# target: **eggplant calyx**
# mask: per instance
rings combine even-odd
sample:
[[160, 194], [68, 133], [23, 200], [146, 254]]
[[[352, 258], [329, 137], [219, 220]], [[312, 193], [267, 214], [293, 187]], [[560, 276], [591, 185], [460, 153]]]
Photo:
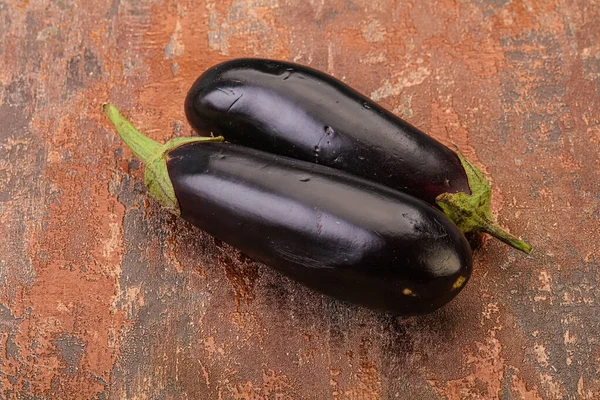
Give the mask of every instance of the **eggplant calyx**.
[[436, 202], [442, 210], [458, 227], [463, 233], [474, 232], [485, 232], [511, 246], [528, 254], [531, 252], [532, 248], [529, 244], [502, 229], [494, 219], [491, 210], [491, 187], [488, 181], [479, 169], [458, 152], [457, 154], [466, 173], [471, 191], [471, 195], [463, 192], [455, 193], [445, 193], [441, 194], [436, 198]]
[[105, 102], [102, 106], [104, 112], [111, 121], [122, 139], [137, 157], [145, 164], [145, 170], [144, 181], [150, 195], [169, 211], [177, 215], [180, 214], [179, 206], [172, 183], [169, 176], [167, 166], [167, 161], [168, 153], [173, 149], [188, 143], [203, 142], [223, 142], [223, 137], [181, 137], [172, 139], [163, 145], [149, 138], [137, 130], [125, 116], [113, 105]]

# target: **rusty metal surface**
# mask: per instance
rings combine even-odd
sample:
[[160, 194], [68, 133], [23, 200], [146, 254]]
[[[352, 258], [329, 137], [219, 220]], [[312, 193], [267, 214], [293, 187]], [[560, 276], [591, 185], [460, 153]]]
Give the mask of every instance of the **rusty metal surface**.
[[[600, 399], [600, 57], [600, 3], [596, 0], [441, 0], [437, 1], [349, 0], [102, 0], [98, 1], [0, 0], [0, 398], [80, 399]], [[100, 103], [109, 99], [123, 109], [142, 130], [158, 141], [189, 133], [182, 107], [185, 91], [204, 69], [228, 58], [250, 55], [293, 60], [330, 72], [447, 144], [455, 143], [490, 176], [494, 187], [494, 208], [502, 225], [533, 243], [534, 253], [528, 257], [490, 239], [476, 252], [474, 277], [458, 298], [440, 312], [417, 318], [393, 318], [337, 302], [313, 293], [245, 257], [147, 202], [140, 168], [100, 112]]]

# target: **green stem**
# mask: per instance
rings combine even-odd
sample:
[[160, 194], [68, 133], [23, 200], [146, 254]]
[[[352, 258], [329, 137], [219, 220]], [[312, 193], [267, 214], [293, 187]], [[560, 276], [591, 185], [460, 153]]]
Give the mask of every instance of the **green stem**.
[[507, 244], [511, 246], [528, 254], [531, 253], [532, 249], [531, 245], [511, 234], [505, 231], [499, 227], [496, 223], [491, 223], [481, 230], [487, 233]]
[[532, 247], [527, 243], [502, 229], [493, 218], [491, 211], [491, 188], [489, 183], [481, 171], [474, 165], [467, 160], [462, 154], [458, 153], [458, 156], [468, 177], [471, 194], [463, 193], [445, 193], [440, 195], [436, 198], [436, 202], [444, 212], [459, 228], [464, 233], [480, 231], [485, 232], [511, 246], [528, 254], [532, 251]]
[[167, 170], [168, 153], [172, 150], [178, 147], [189, 143], [202, 142], [222, 142], [224, 138], [220, 137], [211, 138], [209, 137], [188, 137], [174, 138], [163, 145], [149, 138], [137, 130], [120, 112], [115, 106], [109, 103], [104, 103], [102, 106], [103, 110], [115, 127], [119, 135], [136, 156], [145, 164], [145, 181], [149, 194], [163, 206], [175, 214], [179, 215], [179, 205]]
[[111, 121], [122, 139], [137, 157], [146, 165], [150, 163], [152, 159], [160, 153], [162, 146], [161, 144], [144, 135], [135, 128], [127, 118], [123, 116], [119, 110], [113, 105], [109, 103], [104, 103], [102, 106], [104, 112]]

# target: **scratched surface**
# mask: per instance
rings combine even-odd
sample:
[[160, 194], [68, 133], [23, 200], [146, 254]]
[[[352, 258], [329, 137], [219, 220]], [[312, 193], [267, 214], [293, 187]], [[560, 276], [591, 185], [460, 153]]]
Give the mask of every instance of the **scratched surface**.
[[[438, 1], [278, 0], [0, 0], [0, 398], [55, 399], [536, 399], [600, 399], [600, 16], [598, 0], [442, 0]], [[466, 289], [447, 307], [426, 317], [394, 318], [337, 302], [301, 287], [159, 209], [145, 197], [141, 169], [100, 112], [101, 101], [112, 100], [147, 134], [159, 141], [191, 133], [181, 108], [187, 88], [207, 66], [238, 56], [258, 56], [297, 61], [330, 72], [448, 145], [453, 142], [488, 174], [494, 186], [494, 209], [502, 225], [533, 243], [534, 253], [527, 257], [489, 239], [475, 255], [475, 272]]]

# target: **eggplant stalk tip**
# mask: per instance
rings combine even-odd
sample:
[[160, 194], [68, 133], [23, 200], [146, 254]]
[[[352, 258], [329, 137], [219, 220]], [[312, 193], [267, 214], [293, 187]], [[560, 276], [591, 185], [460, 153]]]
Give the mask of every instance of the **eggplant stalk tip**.
[[102, 106], [104, 112], [113, 124], [115, 127], [117, 132], [134, 154], [138, 158], [147, 166], [160, 153], [162, 145], [139, 132], [131, 123], [113, 104], [105, 103]]
[[471, 190], [471, 194], [463, 193], [443, 193], [436, 198], [436, 202], [443, 211], [459, 228], [463, 233], [474, 232], [485, 232], [505, 243], [528, 254], [532, 251], [531, 245], [502, 229], [494, 219], [491, 210], [491, 188], [489, 183], [481, 171], [458, 152], [458, 156], [466, 172]]

